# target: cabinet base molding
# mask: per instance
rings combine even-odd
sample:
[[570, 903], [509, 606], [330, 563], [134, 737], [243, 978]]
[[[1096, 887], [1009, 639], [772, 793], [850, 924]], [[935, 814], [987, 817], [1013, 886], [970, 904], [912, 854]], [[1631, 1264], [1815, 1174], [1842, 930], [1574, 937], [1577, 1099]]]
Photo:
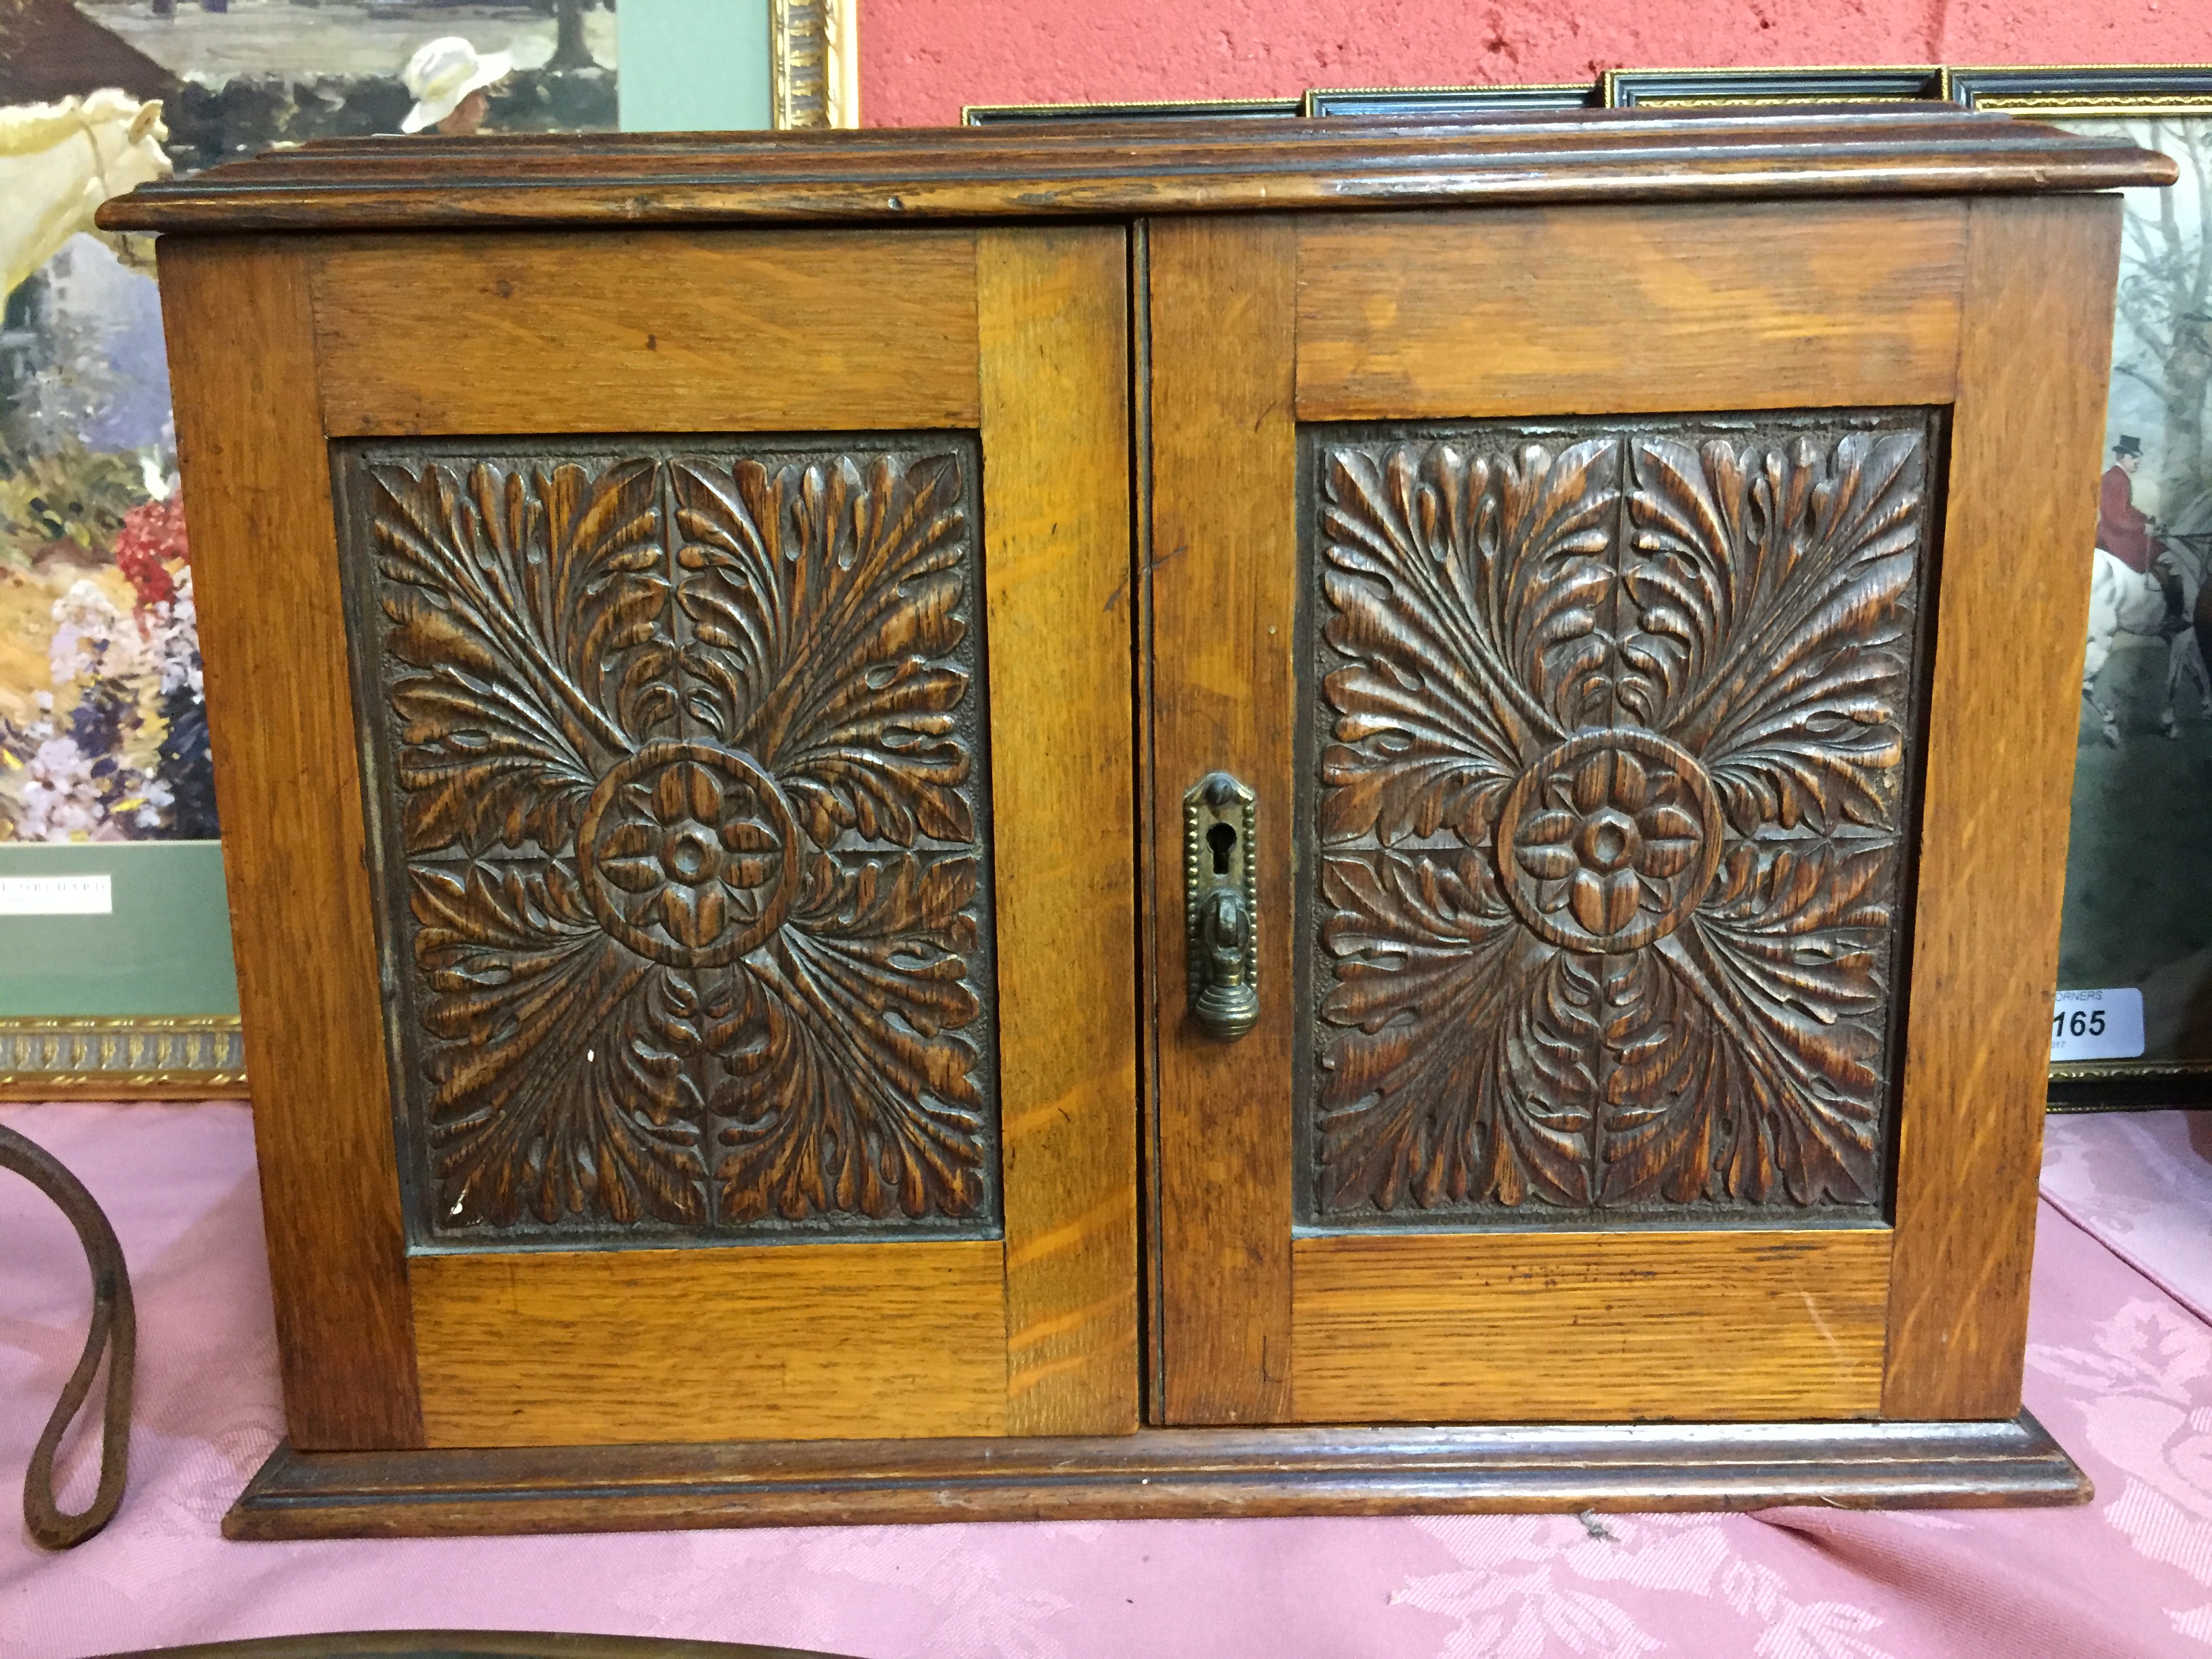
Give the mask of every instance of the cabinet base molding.
[[224, 1518], [224, 1535], [240, 1540], [447, 1535], [851, 1523], [1650, 1510], [1749, 1510], [1802, 1503], [1852, 1508], [2074, 1504], [2091, 1498], [2090, 1481], [2030, 1413], [2006, 1421], [1972, 1422], [1157, 1429], [1118, 1437], [713, 1443], [574, 1448], [303, 1453], [281, 1443]]

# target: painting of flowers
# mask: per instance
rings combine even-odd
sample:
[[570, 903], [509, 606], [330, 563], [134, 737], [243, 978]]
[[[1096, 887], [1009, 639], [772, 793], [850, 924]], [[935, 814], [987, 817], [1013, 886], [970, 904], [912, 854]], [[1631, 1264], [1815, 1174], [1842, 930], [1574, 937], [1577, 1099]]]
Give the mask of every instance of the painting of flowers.
[[406, 0], [0, 0], [0, 844], [214, 839], [218, 834], [185, 509], [179, 483], [152, 243], [97, 232], [92, 217], [102, 201], [141, 184], [298, 139], [388, 133], [605, 130], [617, 125], [614, 14], [594, 0], [525, 0], [508, 5]]

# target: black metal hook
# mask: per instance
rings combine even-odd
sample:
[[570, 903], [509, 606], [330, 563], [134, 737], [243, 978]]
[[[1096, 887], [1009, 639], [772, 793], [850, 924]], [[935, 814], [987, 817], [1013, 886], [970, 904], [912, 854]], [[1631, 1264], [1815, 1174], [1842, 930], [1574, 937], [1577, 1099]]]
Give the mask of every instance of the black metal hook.
[[[126, 1481], [130, 1417], [135, 1363], [135, 1308], [125, 1262], [115, 1231], [93, 1196], [66, 1167], [40, 1146], [6, 1126], [0, 1126], [0, 1166], [22, 1175], [59, 1206], [76, 1228], [91, 1272], [94, 1297], [92, 1316], [83, 1352], [34, 1448], [27, 1472], [23, 1504], [26, 1523], [34, 1541], [47, 1549], [68, 1549], [99, 1532], [118, 1511]], [[110, 1361], [103, 1412], [100, 1476], [92, 1504], [76, 1516], [60, 1510], [53, 1483], [53, 1466], [63, 1436], [88, 1397], [104, 1349]]]

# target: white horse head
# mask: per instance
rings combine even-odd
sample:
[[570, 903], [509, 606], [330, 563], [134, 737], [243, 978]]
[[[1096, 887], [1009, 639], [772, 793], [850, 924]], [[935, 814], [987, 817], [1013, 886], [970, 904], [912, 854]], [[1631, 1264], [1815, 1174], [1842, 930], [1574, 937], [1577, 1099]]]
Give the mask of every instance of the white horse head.
[[0, 108], [0, 298], [36, 270], [75, 233], [97, 234], [127, 263], [149, 263], [149, 239], [99, 232], [92, 219], [100, 203], [150, 180], [169, 176], [173, 166], [161, 145], [168, 136], [158, 100], [142, 103], [112, 88], [53, 103]]

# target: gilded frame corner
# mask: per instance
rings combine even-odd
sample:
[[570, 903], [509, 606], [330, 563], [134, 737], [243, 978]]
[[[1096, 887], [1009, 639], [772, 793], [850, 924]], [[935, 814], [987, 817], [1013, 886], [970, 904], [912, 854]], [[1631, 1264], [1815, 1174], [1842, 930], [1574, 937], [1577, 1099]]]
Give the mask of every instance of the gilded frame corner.
[[778, 131], [850, 129], [861, 125], [857, 35], [857, 0], [770, 0], [772, 127]]

